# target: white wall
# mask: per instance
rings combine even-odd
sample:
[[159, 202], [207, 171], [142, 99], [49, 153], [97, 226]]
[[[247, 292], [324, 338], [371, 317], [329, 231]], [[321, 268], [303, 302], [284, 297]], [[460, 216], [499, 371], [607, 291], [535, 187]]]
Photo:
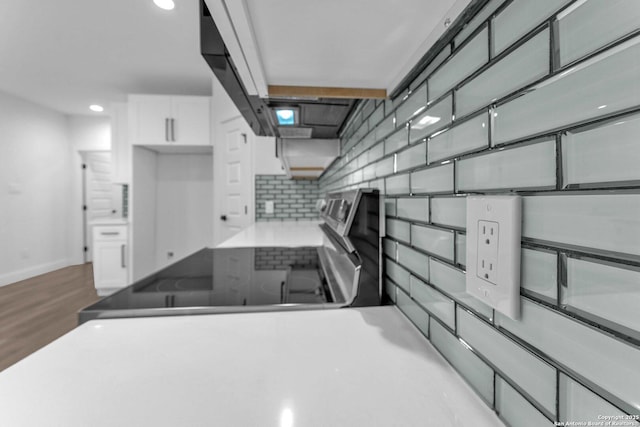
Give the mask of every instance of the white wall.
[[[213, 160], [212, 155], [200, 154], [195, 155], [183, 154], [157, 154], [157, 165], [156, 236], [157, 268], [161, 268], [205, 247], [211, 247], [213, 235], [212, 231], [213, 199], [212, 185], [213, 181]], [[168, 256], [169, 251], [173, 253], [173, 257]]]
[[133, 168], [132, 185], [130, 191], [130, 198], [131, 202], [130, 211], [133, 251], [130, 264], [134, 267], [131, 275], [133, 282], [156, 271], [156, 202], [157, 186], [156, 182], [157, 160], [157, 153], [141, 147], [133, 147]]
[[275, 154], [275, 137], [256, 137], [254, 148], [254, 175], [285, 175], [286, 173], [280, 161]]
[[67, 236], [70, 227], [69, 208], [71, 197], [70, 148], [68, 140], [68, 122], [64, 115], [13, 96], [0, 92], [0, 286], [18, 281], [68, 265], [69, 261]]
[[67, 250], [69, 254], [71, 264], [79, 264], [84, 262], [83, 253], [83, 235], [82, 200], [82, 172], [81, 168], [82, 162], [80, 151], [109, 151], [111, 147], [111, 127], [110, 118], [105, 116], [68, 116], [68, 123], [69, 139], [71, 150], [71, 162], [70, 166], [71, 178], [71, 199], [69, 207], [70, 229]]

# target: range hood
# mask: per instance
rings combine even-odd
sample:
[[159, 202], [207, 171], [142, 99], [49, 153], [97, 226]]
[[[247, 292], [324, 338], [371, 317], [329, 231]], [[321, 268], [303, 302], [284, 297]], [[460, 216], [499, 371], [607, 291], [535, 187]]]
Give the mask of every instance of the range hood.
[[340, 154], [340, 139], [314, 139], [276, 138], [278, 157], [280, 158], [289, 178], [296, 179], [316, 179], [320, 177], [325, 170]]
[[[261, 97], [257, 95], [250, 95], [247, 90], [218, 28], [204, 0], [200, 0], [200, 31], [201, 53], [232, 100], [256, 135], [263, 136], [272, 136], [280, 138], [290, 138], [337, 139], [346, 119], [351, 112], [357, 100], [350, 98], [343, 99], [319, 97], [315, 98], [290, 96], [274, 97]], [[275, 109], [284, 107], [293, 108], [299, 111], [298, 120], [295, 126], [279, 127], [276, 120]]]

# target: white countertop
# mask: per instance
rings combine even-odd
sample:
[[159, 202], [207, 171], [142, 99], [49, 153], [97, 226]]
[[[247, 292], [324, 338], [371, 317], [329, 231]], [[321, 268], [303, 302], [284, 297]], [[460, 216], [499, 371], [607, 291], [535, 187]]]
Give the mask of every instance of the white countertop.
[[0, 373], [0, 426], [31, 426], [99, 427], [106, 426], [317, 426], [454, 426], [493, 427], [504, 425], [395, 306], [349, 309], [102, 320], [89, 321], [11, 367]]
[[279, 221], [277, 222], [257, 222], [246, 228], [217, 246], [219, 248], [246, 247], [289, 247], [312, 246], [322, 246], [323, 234], [319, 227], [320, 221]]
[[92, 219], [88, 224], [94, 226], [99, 225], [126, 225], [128, 224], [128, 220], [127, 218], [117, 217], [107, 217], [103, 218]]

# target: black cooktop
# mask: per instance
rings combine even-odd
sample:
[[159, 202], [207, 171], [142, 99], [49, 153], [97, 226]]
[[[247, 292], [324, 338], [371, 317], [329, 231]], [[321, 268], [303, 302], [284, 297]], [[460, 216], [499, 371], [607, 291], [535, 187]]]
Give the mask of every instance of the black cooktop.
[[318, 247], [287, 248], [283, 247], [265, 247], [261, 248], [237, 248], [203, 249], [153, 274], [148, 276], [80, 311], [80, 323], [94, 318], [178, 314], [183, 314], [185, 310], [174, 310], [178, 308], [188, 308], [190, 315], [206, 307], [280, 307], [287, 305], [327, 304], [344, 302], [340, 293], [331, 290], [320, 265]]

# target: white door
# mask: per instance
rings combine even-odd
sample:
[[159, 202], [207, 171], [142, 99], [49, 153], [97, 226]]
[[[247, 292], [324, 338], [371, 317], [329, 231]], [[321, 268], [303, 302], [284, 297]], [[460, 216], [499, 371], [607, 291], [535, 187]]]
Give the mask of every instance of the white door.
[[216, 224], [216, 243], [222, 242], [253, 223], [255, 215], [253, 211], [253, 184], [252, 155], [253, 133], [241, 116], [221, 123], [220, 139], [216, 144], [215, 153], [218, 157], [216, 163], [215, 179], [218, 183], [216, 186], [215, 203], [219, 203], [218, 214], [214, 220]]
[[92, 261], [91, 235], [92, 237], [90, 222], [96, 219], [116, 216], [119, 206], [116, 206], [115, 197], [115, 193], [116, 189], [112, 181], [112, 176], [113, 170], [110, 152], [83, 152], [82, 154], [84, 169], [84, 238], [84, 242], [87, 249], [85, 252], [85, 262]]

